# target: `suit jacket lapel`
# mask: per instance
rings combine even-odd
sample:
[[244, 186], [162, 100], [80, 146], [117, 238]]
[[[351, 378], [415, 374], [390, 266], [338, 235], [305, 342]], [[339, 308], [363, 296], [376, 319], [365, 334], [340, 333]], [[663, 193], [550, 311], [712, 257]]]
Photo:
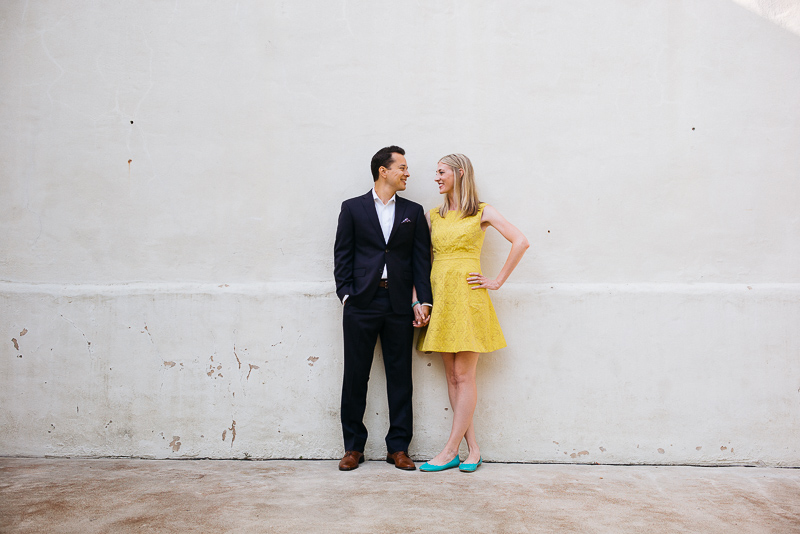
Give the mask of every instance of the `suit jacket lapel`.
[[396, 195], [395, 211], [395, 215], [393, 224], [391, 232], [389, 238], [390, 243], [397, 230], [402, 221], [405, 217], [405, 213], [407, 205], [404, 199]]
[[372, 195], [371, 189], [367, 194], [362, 197], [362, 203], [369, 219], [372, 223], [381, 240], [383, 240], [383, 233], [375, 206], [375, 201]]

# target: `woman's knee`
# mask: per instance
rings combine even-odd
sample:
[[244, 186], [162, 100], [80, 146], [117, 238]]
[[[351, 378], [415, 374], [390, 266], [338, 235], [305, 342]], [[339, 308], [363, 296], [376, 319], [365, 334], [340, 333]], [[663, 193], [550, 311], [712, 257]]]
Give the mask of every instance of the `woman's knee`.
[[470, 385], [475, 382], [475, 374], [473, 368], [454, 366], [451, 373], [448, 374], [448, 382], [452, 385], [458, 388]]
[[458, 383], [473, 382], [475, 381], [477, 362], [477, 354], [473, 353], [464, 353], [464, 355], [459, 354], [455, 359], [452, 369], [454, 378]]
[[446, 378], [448, 385], [454, 387], [458, 387], [461, 382], [460, 377], [456, 371], [454, 366], [453, 368], [448, 369], [446, 373]]

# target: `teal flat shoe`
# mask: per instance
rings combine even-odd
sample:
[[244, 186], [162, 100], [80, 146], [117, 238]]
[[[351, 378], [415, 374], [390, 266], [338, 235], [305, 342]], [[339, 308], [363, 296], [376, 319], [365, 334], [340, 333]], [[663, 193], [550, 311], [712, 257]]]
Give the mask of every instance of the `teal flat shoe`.
[[457, 454], [451, 461], [443, 465], [432, 465], [427, 462], [420, 466], [419, 469], [420, 471], [429, 472], [436, 472], [458, 467], [460, 463], [460, 459]]
[[474, 472], [481, 464], [482, 466], [482, 456], [477, 463], [470, 464], [462, 463], [459, 466], [459, 470], [463, 472]]

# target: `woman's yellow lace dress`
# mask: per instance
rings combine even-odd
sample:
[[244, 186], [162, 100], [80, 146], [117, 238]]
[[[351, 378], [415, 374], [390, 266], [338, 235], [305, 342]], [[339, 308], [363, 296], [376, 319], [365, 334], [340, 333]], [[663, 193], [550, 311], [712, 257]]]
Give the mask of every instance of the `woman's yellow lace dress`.
[[417, 345], [418, 350], [428, 352], [449, 352], [472, 351], [480, 353], [490, 352], [505, 347], [506, 343], [487, 289], [472, 289], [466, 280], [470, 272], [480, 272], [480, 256], [485, 234], [481, 227], [481, 218], [485, 204], [481, 202], [478, 214], [462, 219], [460, 212], [449, 211], [443, 219], [436, 208], [431, 210], [431, 239], [433, 250], [433, 259], [431, 277], [433, 300], [430, 323], [420, 334]]

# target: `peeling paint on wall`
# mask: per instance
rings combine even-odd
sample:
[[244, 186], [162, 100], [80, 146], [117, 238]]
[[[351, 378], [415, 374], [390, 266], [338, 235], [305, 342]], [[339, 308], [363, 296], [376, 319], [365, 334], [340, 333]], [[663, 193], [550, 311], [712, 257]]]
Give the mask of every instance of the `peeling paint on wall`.
[[234, 419], [230, 428], [223, 430], [222, 435], [222, 441], [226, 441], [227, 432], [230, 431], [231, 433], [231, 448], [236, 438], [236, 422]]
[[257, 365], [251, 364], [247, 364], [249, 365], [248, 375], [247, 373], [246, 380], [249, 380], [250, 375], [252, 371], [252, 370], [261, 368]]

